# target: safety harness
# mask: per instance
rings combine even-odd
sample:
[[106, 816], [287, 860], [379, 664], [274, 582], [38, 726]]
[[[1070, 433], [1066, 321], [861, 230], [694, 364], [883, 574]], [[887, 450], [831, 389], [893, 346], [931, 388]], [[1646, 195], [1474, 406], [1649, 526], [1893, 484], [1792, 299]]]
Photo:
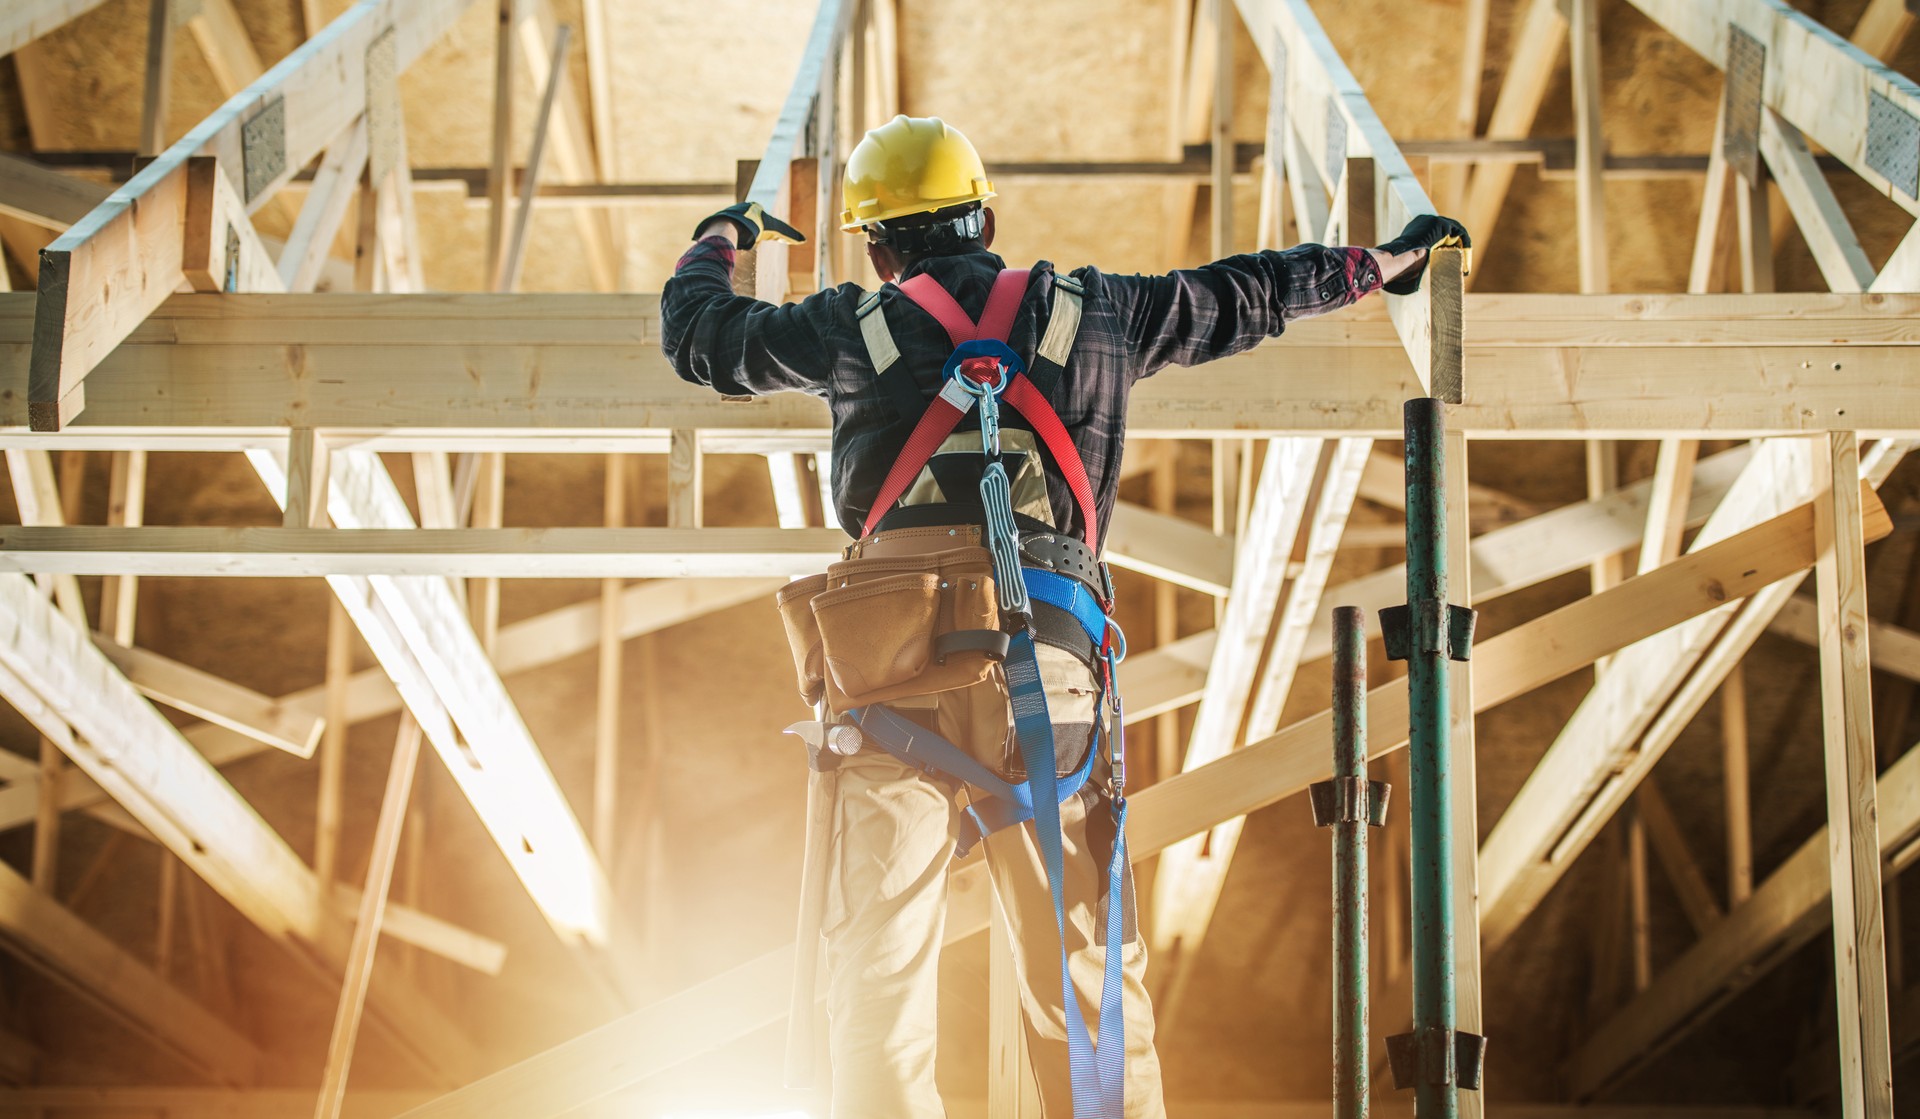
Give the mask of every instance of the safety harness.
[[[1112, 587], [1102, 562], [1097, 591], [1085, 580], [1021, 562], [1023, 554], [1011, 502], [1011, 487], [1000, 456], [1000, 406], [1014, 407], [1039, 439], [1076, 501], [1089, 554], [1098, 559], [1098, 519], [1092, 488], [1078, 450], [1051, 403], [1080, 322], [1083, 289], [1069, 278], [1054, 274], [1054, 307], [1031, 367], [1006, 341], [1029, 283], [1025, 269], [998, 273], [979, 323], [972, 320], [945, 289], [924, 272], [899, 285], [900, 292], [944, 326], [955, 348], [943, 367], [941, 388], [930, 404], [925, 402], [891, 335], [878, 291], [863, 301], [857, 312], [872, 364], [905, 423], [919, 414], [867, 517], [864, 534], [871, 535], [971, 410], [978, 408], [985, 467], [978, 486], [1002, 613], [1012, 627], [1003, 664], [1026, 782], [1010, 783], [934, 732], [877, 703], [849, 713], [867, 740], [908, 765], [966, 783], [978, 792], [967, 808], [960, 854], [978, 838], [1032, 819], [1055, 909], [1075, 1118], [1123, 1119], [1125, 1044], [1122, 999], [1123, 878], [1126, 870], [1123, 717], [1115, 669], [1125, 654], [1124, 636], [1111, 618]], [[1085, 788], [1104, 738], [1110, 763], [1114, 842], [1106, 873], [1105, 964], [1095, 1046], [1072, 982], [1065, 938], [1065, 861], [1059, 805]], [[1057, 776], [1054, 734], [1036, 654], [1033, 606], [1037, 601], [1077, 620], [1097, 652], [1101, 691], [1086, 760], [1066, 778]], [[1101, 735], [1100, 703], [1110, 708], [1109, 733]]]

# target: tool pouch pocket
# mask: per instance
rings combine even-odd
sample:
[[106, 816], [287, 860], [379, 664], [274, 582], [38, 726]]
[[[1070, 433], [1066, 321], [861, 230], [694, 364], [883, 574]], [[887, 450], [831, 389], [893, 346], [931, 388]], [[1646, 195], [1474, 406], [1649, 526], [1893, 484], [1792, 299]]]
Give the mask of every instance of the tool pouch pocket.
[[823, 698], [825, 689], [825, 672], [821, 633], [813, 612], [813, 600], [828, 587], [828, 577], [823, 573], [795, 580], [781, 589], [776, 599], [795, 666], [799, 691], [803, 702], [813, 706]]
[[812, 598], [811, 607], [822, 646], [826, 694], [835, 711], [913, 696], [935, 694], [976, 684], [987, 678], [1006, 650], [1006, 637], [998, 628], [998, 605], [991, 574], [991, 555], [985, 548], [969, 547], [933, 553], [847, 561], [830, 566], [826, 575], [827, 587]]

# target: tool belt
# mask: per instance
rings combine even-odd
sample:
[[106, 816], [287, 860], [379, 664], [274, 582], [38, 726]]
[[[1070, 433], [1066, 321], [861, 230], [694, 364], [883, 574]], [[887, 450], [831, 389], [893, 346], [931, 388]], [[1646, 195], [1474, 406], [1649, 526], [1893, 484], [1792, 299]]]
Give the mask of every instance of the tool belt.
[[[951, 523], [968, 512], [963, 506], [908, 506], [883, 529], [848, 546], [845, 559], [821, 574], [790, 582], [777, 596], [803, 702], [823, 703], [831, 717], [879, 703], [942, 734], [990, 770], [1015, 781], [1025, 778], [1024, 766], [1011, 737], [1007, 684], [998, 667], [1007, 653], [1009, 634], [1002, 626], [990, 555], [979, 543], [980, 525]], [[1071, 654], [1080, 671], [1050, 668], [1062, 688], [1091, 691], [1098, 675], [1098, 652], [1081, 618], [1046, 602], [1033, 603], [1035, 642]], [[1030, 569], [1067, 575], [1082, 583], [1090, 595], [1100, 593], [1103, 570], [1083, 543], [1040, 526], [1021, 535], [1022, 558]], [[1063, 727], [1056, 772], [1073, 773], [1086, 758], [1091, 739], [1090, 726]]]

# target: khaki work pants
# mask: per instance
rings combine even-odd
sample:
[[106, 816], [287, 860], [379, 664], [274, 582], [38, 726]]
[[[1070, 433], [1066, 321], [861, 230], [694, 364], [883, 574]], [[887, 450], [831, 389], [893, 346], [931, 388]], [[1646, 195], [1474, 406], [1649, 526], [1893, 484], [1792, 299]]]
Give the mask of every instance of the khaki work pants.
[[[872, 749], [842, 761], [834, 774], [833, 843], [824, 920], [834, 1119], [942, 1119], [946, 1114], [935, 1084], [938, 965], [947, 907], [947, 878], [960, 818], [955, 789]], [[1047, 1119], [1070, 1119], [1073, 1114], [1053, 904], [1031, 824], [1002, 831], [986, 840], [986, 857], [996, 896], [1008, 915], [1030, 1051]], [[1090, 787], [1061, 805], [1066, 863], [1068, 965], [1090, 1030], [1097, 1032], [1097, 1010], [1105, 965], [1104, 886], [1110, 839], [1109, 808]], [[1143, 982], [1147, 951], [1134, 926], [1129, 869], [1123, 982], [1127, 1048], [1126, 1119], [1165, 1119], [1151, 1008]]]

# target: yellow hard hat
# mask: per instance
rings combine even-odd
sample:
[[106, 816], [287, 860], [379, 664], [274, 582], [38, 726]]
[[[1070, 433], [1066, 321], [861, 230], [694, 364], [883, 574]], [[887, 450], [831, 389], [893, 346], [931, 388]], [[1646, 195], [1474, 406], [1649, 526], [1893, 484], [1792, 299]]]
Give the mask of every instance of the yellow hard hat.
[[935, 116], [918, 118], [901, 115], [867, 133], [848, 158], [843, 185], [842, 230], [853, 231], [873, 223], [995, 197], [977, 151], [965, 136]]

